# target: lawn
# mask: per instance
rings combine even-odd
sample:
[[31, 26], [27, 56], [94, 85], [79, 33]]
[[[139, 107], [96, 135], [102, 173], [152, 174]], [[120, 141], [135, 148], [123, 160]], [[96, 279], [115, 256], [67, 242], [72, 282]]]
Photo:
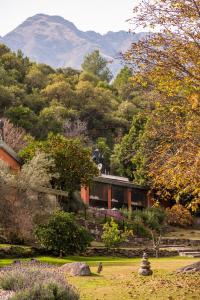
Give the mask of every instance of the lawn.
[[[200, 278], [199, 274], [178, 275], [173, 273], [173, 271], [180, 267], [196, 262], [199, 259], [181, 257], [163, 258], [158, 259], [154, 258], [150, 259], [151, 264], [154, 272], [153, 276], [147, 277], [138, 276], [137, 272], [141, 261], [139, 258], [134, 258], [130, 259], [126, 258], [98, 257], [90, 257], [70, 256], [62, 259], [54, 257], [44, 257], [37, 257], [41, 262], [56, 264], [60, 265], [68, 262], [81, 261], [85, 261], [90, 265], [93, 275], [90, 277], [72, 277], [68, 276], [67, 280], [79, 290], [81, 296], [81, 300], [128, 300], [132, 299], [143, 300], [152, 300], [156, 299], [167, 300], [182, 300], [199, 299], [200, 289]], [[99, 261], [103, 262], [103, 271], [100, 276], [96, 272]], [[10, 263], [14, 260], [8, 259], [0, 259], [0, 267]]]
[[150, 259], [154, 272], [153, 276], [147, 277], [142, 277], [137, 274], [138, 268], [140, 263], [139, 259], [122, 260], [120, 259], [118, 264], [117, 260], [106, 260], [102, 263], [104, 265], [102, 274], [100, 276], [96, 274], [97, 268], [94, 264], [94, 261], [88, 261], [95, 276], [89, 277], [68, 277], [68, 281], [77, 287], [81, 296], [81, 300], [127, 300], [131, 299], [144, 300], [153, 300], [158, 299], [167, 300], [180, 300], [199, 299], [200, 289], [200, 275], [178, 275], [173, 273], [173, 271], [180, 267], [190, 264], [198, 260], [199, 259], [190, 259], [186, 258], [182, 259], [178, 258]]

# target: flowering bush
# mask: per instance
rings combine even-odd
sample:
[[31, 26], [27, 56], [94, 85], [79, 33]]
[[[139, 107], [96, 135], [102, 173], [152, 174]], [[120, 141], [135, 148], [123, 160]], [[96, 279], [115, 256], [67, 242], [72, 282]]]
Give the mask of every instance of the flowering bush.
[[176, 204], [170, 208], [168, 208], [166, 209], [167, 215], [167, 220], [168, 224], [178, 226], [185, 226], [192, 225], [193, 223], [193, 218], [189, 210], [180, 204]]
[[67, 289], [58, 283], [54, 281], [47, 281], [47, 282], [40, 284], [35, 285], [31, 288], [26, 290], [22, 290], [16, 293], [11, 299], [12, 300], [39, 300], [37, 299], [44, 300], [48, 299], [55, 300], [78, 300], [79, 298], [72, 290], [68, 289]]
[[44, 300], [48, 299], [55, 300], [78, 300], [79, 296], [77, 292], [69, 285], [67, 283], [62, 273], [52, 266], [42, 264], [38, 263], [35, 264], [31, 263], [23, 264], [17, 263], [11, 267], [3, 268], [0, 274], [0, 288], [6, 290], [13, 291], [16, 293], [9, 299], [14, 300]]

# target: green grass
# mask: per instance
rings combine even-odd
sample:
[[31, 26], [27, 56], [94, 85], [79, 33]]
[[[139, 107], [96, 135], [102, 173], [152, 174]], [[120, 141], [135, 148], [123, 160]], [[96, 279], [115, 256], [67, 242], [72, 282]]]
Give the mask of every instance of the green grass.
[[[102, 262], [105, 266], [120, 265], [128, 265], [136, 263], [138, 263], [142, 260], [139, 258], [128, 258], [108, 257], [96, 256], [92, 257], [78, 256], [69, 256], [61, 258], [57, 257], [49, 256], [39, 256], [41, 257], [36, 257], [36, 259], [44, 263], [46, 263], [58, 265], [62, 265], [67, 263], [76, 262], [85, 262], [89, 264], [91, 266], [97, 266], [99, 262]], [[149, 259], [153, 262], [155, 261], [166, 262], [180, 261], [188, 261], [188, 258], [184, 257], [176, 256], [178, 257], [162, 258], [158, 259], [154, 258]], [[12, 263], [15, 259], [0, 259], [0, 267], [8, 265]], [[22, 261], [26, 261], [30, 260], [29, 258], [25, 258], [23, 259], [19, 259]]]

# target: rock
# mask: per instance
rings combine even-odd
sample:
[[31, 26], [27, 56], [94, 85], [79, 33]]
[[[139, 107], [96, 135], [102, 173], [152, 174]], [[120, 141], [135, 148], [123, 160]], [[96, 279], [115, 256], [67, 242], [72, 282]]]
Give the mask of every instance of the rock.
[[88, 264], [81, 262], [76, 262], [74, 263], [68, 263], [64, 265], [61, 267], [59, 268], [63, 271], [68, 273], [73, 276], [89, 276], [91, 275], [91, 271]]
[[138, 272], [139, 275], [148, 276], [153, 274], [151, 273], [153, 273], [151, 269], [150, 262], [148, 261], [148, 257], [147, 252], [146, 254], [144, 251], [143, 256], [142, 262], [140, 268]]
[[189, 273], [200, 272], [200, 261], [195, 263], [194, 263], [190, 265], [180, 268], [175, 271], [178, 273]]

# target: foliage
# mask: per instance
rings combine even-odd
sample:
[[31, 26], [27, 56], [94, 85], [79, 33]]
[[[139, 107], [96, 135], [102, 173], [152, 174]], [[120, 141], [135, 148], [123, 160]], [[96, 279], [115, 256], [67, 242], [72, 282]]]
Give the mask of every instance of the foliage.
[[199, 138], [199, 88], [200, 84], [199, 77], [199, 19], [200, 1], [170, 0], [165, 1], [147, 0], [140, 3], [134, 10], [134, 14], [131, 21], [136, 27], [141, 26], [144, 28], [153, 28], [153, 33], [147, 34], [145, 38], [138, 42], [133, 43], [131, 48], [124, 56], [125, 60], [132, 67], [134, 83], [141, 86], [145, 89], [147, 97], [150, 93], [155, 106], [155, 110], [149, 118], [145, 131], [145, 138], [142, 142], [141, 151], [147, 159], [146, 169], [151, 183], [156, 190], [160, 190], [166, 199], [170, 189], [173, 192], [171, 196], [178, 202], [181, 198], [187, 199], [189, 194], [191, 196], [189, 200], [192, 209], [197, 209], [199, 200], [199, 151], [200, 147]]
[[107, 248], [111, 248], [114, 247], [119, 246], [119, 244], [125, 241], [132, 233], [132, 231], [125, 229], [124, 232], [121, 232], [118, 227], [118, 226], [117, 222], [116, 224], [113, 218], [111, 218], [110, 222], [105, 223], [103, 227], [103, 230], [102, 239], [104, 243]]
[[84, 71], [92, 74], [100, 78], [100, 80], [109, 82], [112, 78], [112, 75], [110, 71], [107, 66], [108, 62], [106, 59], [101, 56], [99, 50], [94, 50], [93, 52], [85, 56], [84, 61], [82, 65], [82, 67]]
[[74, 205], [77, 197], [74, 197], [74, 192], [80, 190], [81, 185], [89, 185], [93, 177], [98, 174], [97, 168], [91, 158], [91, 152], [89, 148], [84, 147], [82, 141], [79, 139], [70, 139], [60, 135], [56, 135], [50, 134], [46, 141], [40, 141], [31, 140], [27, 147], [21, 152], [21, 156], [27, 161], [33, 157], [37, 151], [41, 151], [45, 153], [48, 157], [54, 161], [54, 165], [51, 169], [54, 174], [58, 174], [60, 176], [56, 177], [54, 176], [52, 183], [55, 187], [64, 191], [68, 191], [69, 193], [68, 199], [61, 199], [61, 204], [65, 210], [69, 211], [73, 210]]
[[29, 189], [37, 189], [37, 187], [49, 187], [51, 182], [53, 178], [58, 178], [58, 174], [57, 173], [53, 173], [52, 171], [55, 167], [55, 163], [53, 159], [53, 158], [48, 157], [44, 152], [36, 152], [36, 155], [29, 161], [22, 166], [21, 171], [17, 176], [17, 184], [19, 185], [20, 189], [28, 190]]
[[158, 257], [162, 234], [163, 234], [165, 230], [166, 220], [166, 213], [163, 208], [157, 207], [153, 207], [151, 208], [147, 208], [143, 210], [139, 210], [133, 211], [132, 215], [132, 219], [135, 225], [136, 231], [138, 227], [146, 236], [147, 236], [149, 232], [149, 236], [151, 236], [153, 244], [153, 248], [155, 249], [156, 257]]
[[66, 281], [62, 275], [57, 273], [53, 270], [45, 266], [43, 268], [39, 265], [38, 267], [37, 265], [21, 266], [16, 267], [12, 267], [3, 272], [0, 279], [0, 285], [2, 289], [17, 292], [10, 299], [17, 300], [22, 299], [26, 300], [30, 299], [34, 300], [39, 299], [43, 300], [48, 299], [53, 299], [57, 300], [61, 299], [72, 300], [78, 300], [79, 297], [76, 291], [70, 286], [66, 282]]
[[167, 221], [170, 225], [181, 226], [191, 226], [193, 223], [193, 218], [189, 210], [182, 205], [180, 204], [176, 204], [171, 207], [166, 209], [167, 217]]
[[77, 224], [72, 214], [61, 211], [58, 211], [51, 216], [46, 224], [39, 225], [36, 231], [36, 235], [41, 245], [57, 254], [72, 254], [84, 252], [88, 245], [89, 246], [92, 239], [88, 231], [83, 227]]
[[103, 173], [110, 171], [109, 170], [110, 164], [110, 160], [111, 150], [109, 146], [107, 145], [106, 140], [105, 138], [100, 137], [97, 139], [96, 146], [100, 153], [102, 158], [103, 170], [102, 169]]
[[130, 224], [129, 225], [129, 226], [133, 232], [137, 237], [146, 238], [152, 238], [151, 234], [150, 234], [149, 230], [146, 225], [142, 222], [140, 221], [142, 220], [136, 220]]
[[37, 188], [40, 187], [49, 187], [51, 179], [57, 176], [52, 171], [54, 164], [53, 159], [48, 159], [44, 153], [37, 153], [33, 159], [23, 165], [21, 171], [17, 173], [12, 172], [6, 164], [0, 161], [1, 166], [0, 171], [1, 208], [0, 213], [1, 222], [6, 236], [10, 241], [19, 240], [33, 241], [33, 231], [35, 220], [44, 219], [53, 211], [58, 208], [58, 204], [55, 198], [51, 198], [51, 200], [47, 194], [42, 194], [38, 195]]
[[[111, 78], [111, 74], [107, 66], [108, 62], [97, 52], [91, 53], [93, 60], [85, 58], [86, 62], [85, 68], [90, 71], [80, 71], [68, 68], [54, 70], [50, 66], [43, 64], [38, 64], [30, 62], [28, 58], [24, 58], [22, 53], [13, 53], [6, 47], [0, 44], [0, 112], [2, 117], [7, 117], [15, 126], [21, 127], [37, 139], [45, 139], [50, 132], [69, 135], [82, 131], [87, 132], [88, 138], [87, 142], [94, 144], [99, 137], [109, 138], [110, 145], [113, 146], [119, 131], [123, 131], [127, 130], [127, 126], [125, 117], [118, 117], [115, 113], [118, 109], [119, 100], [116, 91], [108, 82]], [[70, 131], [68, 125], [70, 124]]]
[[151, 207], [153, 208], [148, 208], [141, 210], [136, 210], [132, 212], [132, 220], [140, 222], [144, 224], [148, 229], [156, 232], [160, 234], [164, 229], [165, 228], [166, 214], [163, 208], [157, 207], [159, 208], [157, 208]]
[[120, 144], [116, 144], [111, 158], [112, 162], [112, 168], [116, 170], [120, 175], [126, 176], [132, 180], [136, 183], [144, 185], [146, 183], [145, 164], [146, 163], [144, 155], [141, 152], [141, 141], [144, 133], [145, 127], [147, 121], [145, 115], [137, 114], [133, 119], [132, 124], [130, 130], [128, 134], [124, 136]]
[[115, 79], [113, 83], [113, 87], [116, 88], [117, 91], [121, 98], [125, 100], [130, 100], [132, 96], [133, 89], [133, 85], [131, 80], [132, 76], [132, 72], [130, 68], [127, 66], [125, 66], [118, 74]]
[[48, 299], [57, 300], [78, 300], [79, 298], [77, 294], [75, 292], [68, 290], [57, 283], [50, 281], [43, 284], [34, 285], [33, 287], [29, 289], [24, 291], [24, 290], [17, 292], [17, 294], [12, 297], [11, 296], [11, 300], [35, 300], [39, 299], [44, 300]]
[[8, 119], [4, 119], [4, 141], [17, 153], [27, 145], [26, 142], [27, 135], [24, 129], [23, 129], [19, 127], [15, 127]]

